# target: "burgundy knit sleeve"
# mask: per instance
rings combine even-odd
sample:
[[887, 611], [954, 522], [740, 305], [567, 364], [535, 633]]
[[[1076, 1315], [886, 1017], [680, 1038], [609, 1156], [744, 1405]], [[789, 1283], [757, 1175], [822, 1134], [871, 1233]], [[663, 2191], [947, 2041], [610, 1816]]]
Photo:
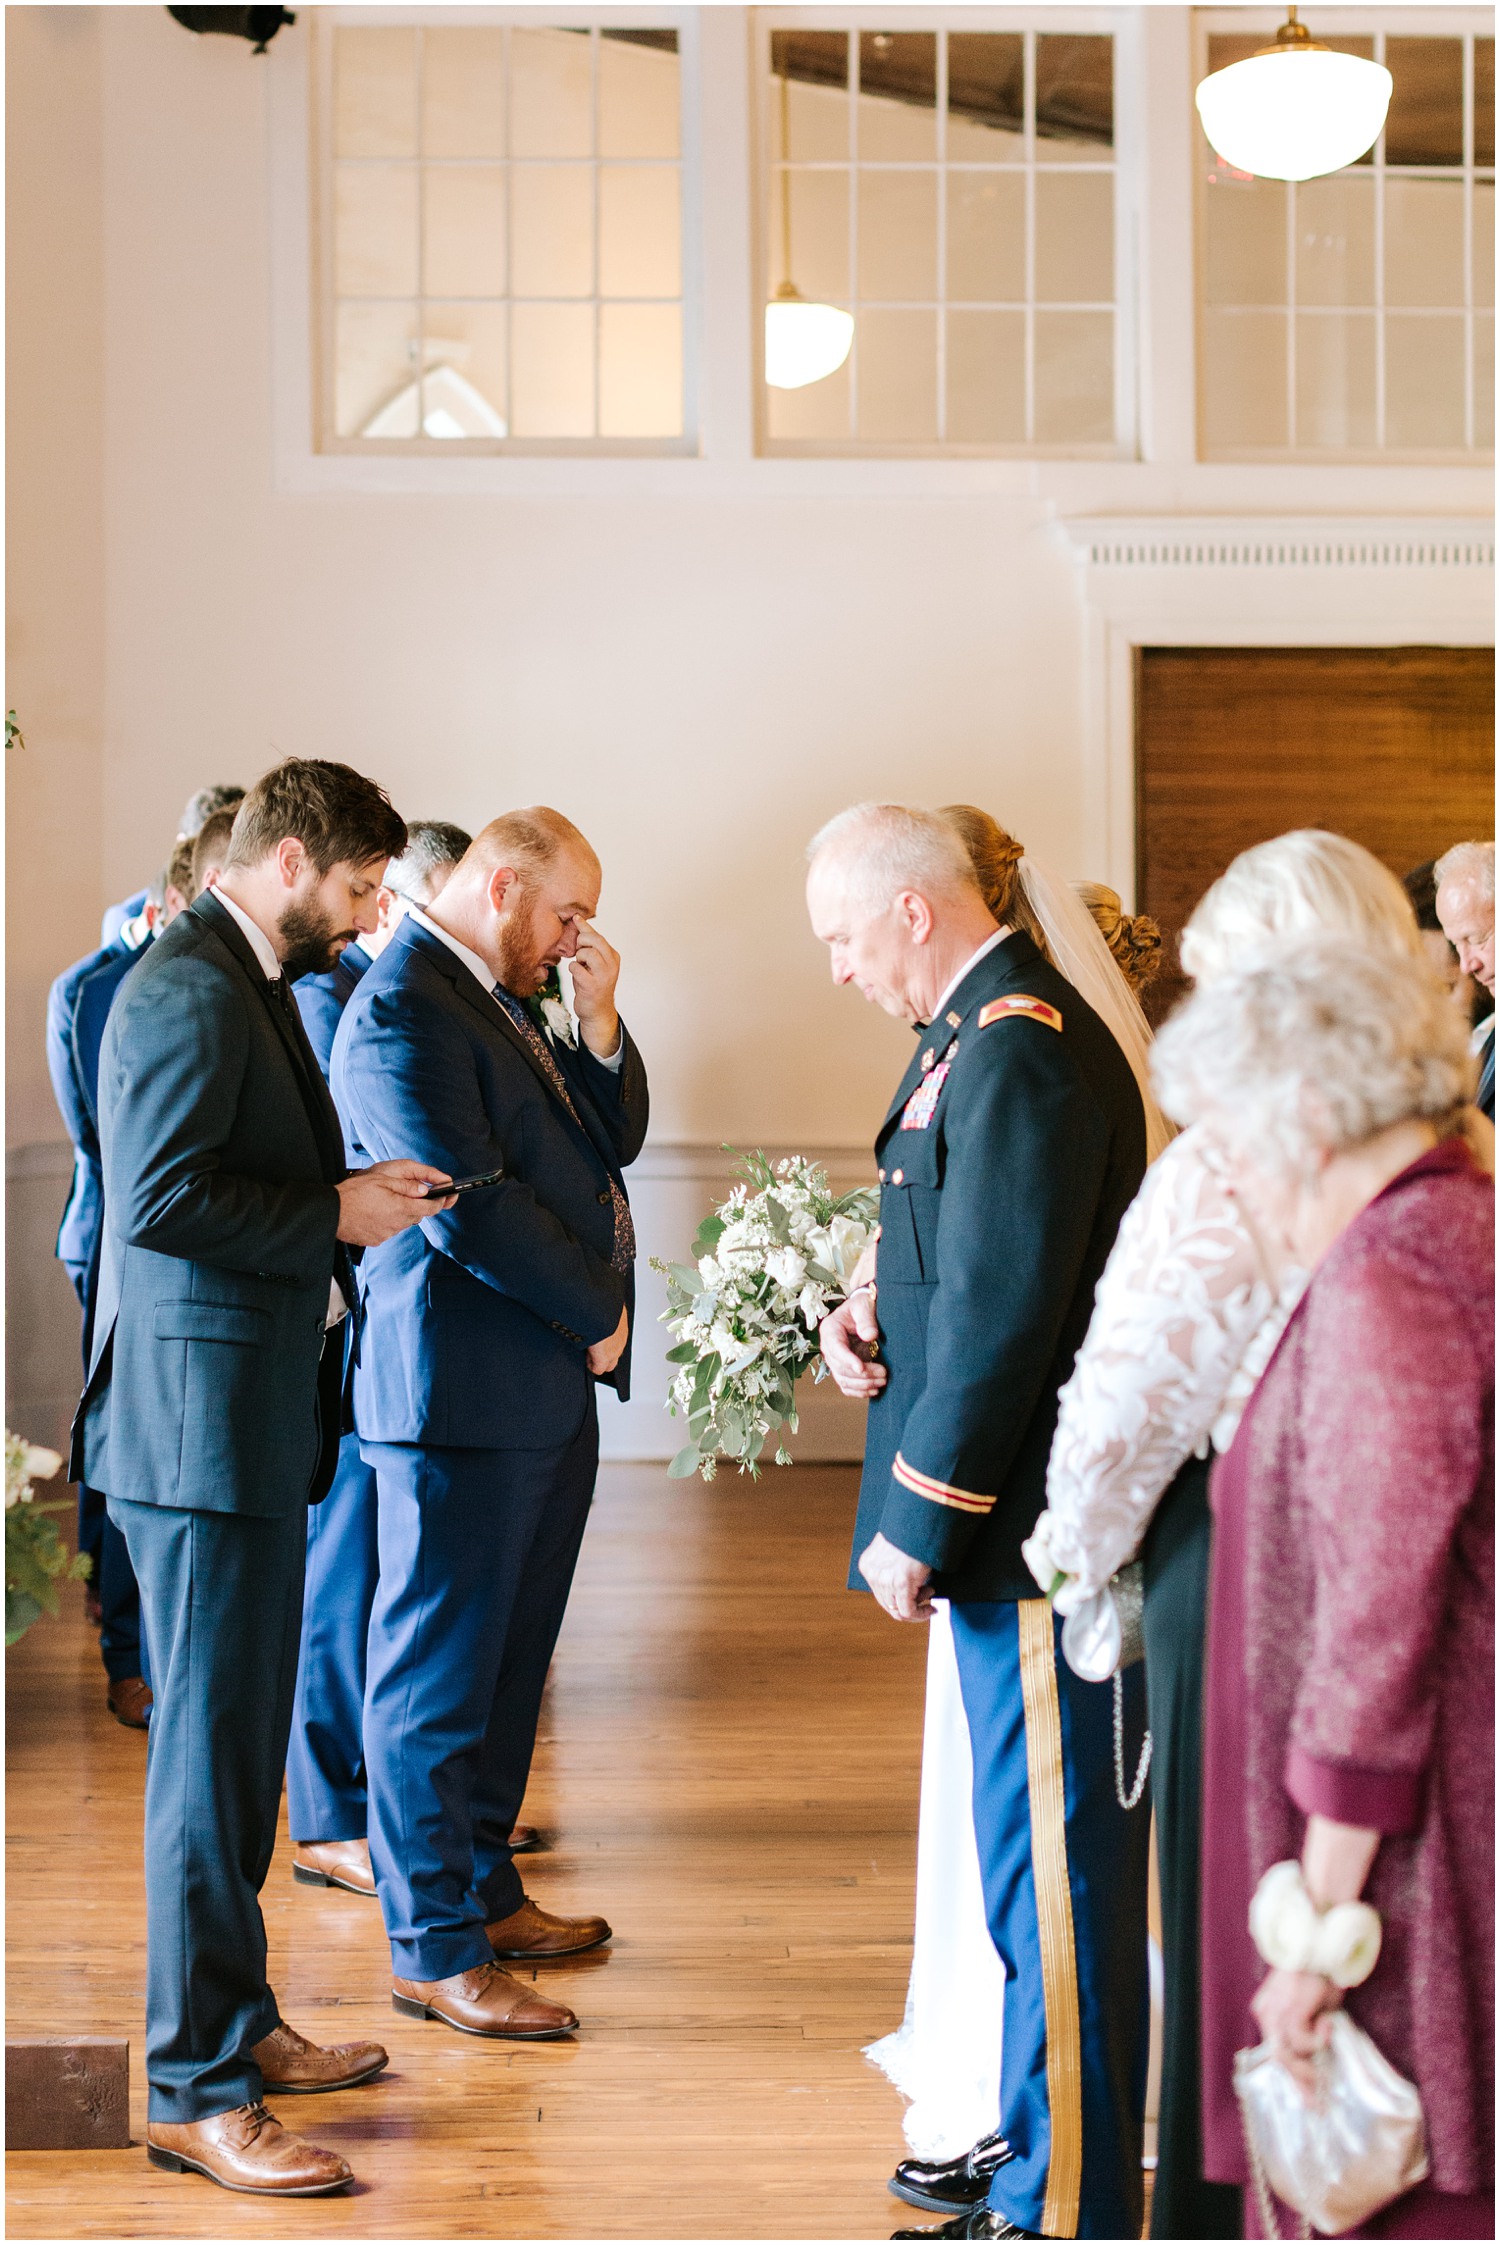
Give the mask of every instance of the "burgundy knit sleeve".
[[1367, 1239], [1332, 1261], [1309, 1296], [1300, 1456], [1302, 1507], [1316, 1585], [1312, 1637], [1294, 1709], [1284, 1783], [1301, 1809], [1390, 1834], [1417, 1823], [1435, 1713], [1433, 1653], [1445, 1624], [1456, 1533], [1480, 1472], [1481, 1377], [1463, 1297], [1381, 1254], [1376, 1224]]

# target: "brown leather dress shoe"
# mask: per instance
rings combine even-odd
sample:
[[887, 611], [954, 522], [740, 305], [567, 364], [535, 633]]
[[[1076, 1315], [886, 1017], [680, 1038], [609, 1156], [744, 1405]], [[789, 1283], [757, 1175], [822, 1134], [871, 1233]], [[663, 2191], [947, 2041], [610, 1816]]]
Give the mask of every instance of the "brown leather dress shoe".
[[396, 1977], [392, 1989], [393, 2007], [399, 2012], [413, 2017], [437, 2019], [459, 2031], [494, 2038], [531, 2040], [554, 2039], [576, 2032], [579, 2020], [569, 2008], [546, 2000], [491, 1963], [433, 1983]]
[[110, 1681], [107, 1694], [107, 1707], [116, 1720], [124, 1726], [144, 1731], [148, 1728], [148, 1717], [154, 1702], [152, 1691], [142, 1678], [138, 1676]]
[[569, 1956], [597, 1947], [612, 1938], [612, 1927], [600, 1916], [571, 1919], [547, 1913], [528, 1897], [517, 1910], [504, 1919], [486, 1925], [486, 1932], [496, 1956], [503, 1959], [543, 1960]]
[[508, 1844], [512, 1853], [529, 1852], [539, 1848], [541, 1835], [537, 1827], [523, 1823], [517, 1823], [510, 1832]]
[[324, 2195], [344, 2189], [354, 2181], [352, 2170], [341, 2157], [289, 2134], [262, 2103], [253, 2103], [191, 2124], [148, 2123], [147, 2156], [153, 2165], [170, 2172], [191, 2170], [233, 2191], [282, 2196]]
[[348, 2088], [374, 2077], [388, 2065], [388, 2053], [379, 2043], [367, 2042], [321, 2047], [311, 2042], [283, 2021], [249, 2053], [260, 2068], [267, 2090], [280, 2094], [324, 2092]]
[[300, 1883], [338, 1888], [368, 1898], [374, 1898], [377, 1892], [367, 1839], [356, 1839], [312, 1843], [294, 1842], [293, 1877]]

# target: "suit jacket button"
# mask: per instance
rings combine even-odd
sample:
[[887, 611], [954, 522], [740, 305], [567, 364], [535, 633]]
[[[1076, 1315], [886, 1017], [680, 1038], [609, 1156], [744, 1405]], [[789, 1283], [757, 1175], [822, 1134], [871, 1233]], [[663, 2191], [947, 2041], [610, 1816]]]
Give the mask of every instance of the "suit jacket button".
[[882, 1185], [886, 1180], [886, 1171], [882, 1166], [878, 1171], [878, 1180]]
[[904, 1182], [904, 1173], [902, 1169], [898, 1168], [893, 1171], [891, 1181], [898, 1186]]
[[610, 1193], [606, 1190], [602, 1190], [595, 1196], [600, 1205], [608, 1205], [611, 1198]]

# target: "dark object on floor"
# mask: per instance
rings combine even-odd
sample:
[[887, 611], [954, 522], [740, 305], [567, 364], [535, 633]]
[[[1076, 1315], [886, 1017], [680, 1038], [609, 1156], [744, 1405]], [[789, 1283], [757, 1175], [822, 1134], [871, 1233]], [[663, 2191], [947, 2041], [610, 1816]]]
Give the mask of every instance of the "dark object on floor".
[[238, 37], [253, 42], [253, 52], [263, 54], [281, 27], [296, 22], [296, 16], [278, 4], [242, 7], [194, 6], [170, 6], [167, 11], [179, 24], [198, 34], [215, 33]]
[[46, 2037], [7, 2041], [5, 2052], [5, 2129], [7, 2150], [110, 2150], [129, 2147], [129, 2043], [124, 2038]]
[[984, 2204], [958, 2215], [941, 2225], [922, 2227], [891, 2233], [893, 2240], [938, 2239], [1024, 2239], [1037, 2237], [1042, 2233], [1033, 2233], [1015, 2227], [1002, 2215]]

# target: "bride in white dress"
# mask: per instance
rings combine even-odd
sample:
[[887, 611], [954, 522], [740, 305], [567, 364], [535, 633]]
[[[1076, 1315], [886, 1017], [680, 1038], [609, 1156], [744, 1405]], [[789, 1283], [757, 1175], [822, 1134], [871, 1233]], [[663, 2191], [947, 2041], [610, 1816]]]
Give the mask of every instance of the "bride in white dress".
[[[920, 1800], [913, 1960], [903, 2024], [865, 2052], [910, 2101], [903, 2128], [918, 2158], [943, 2162], [960, 2158], [998, 2127], [1004, 1974], [987, 1925], [972, 1814], [972, 1758], [946, 1601], [937, 1599], [930, 1624]], [[1023, 854], [986, 814], [957, 805], [946, 812], [968, 847], [984, 890], [1019, 857], [1019, 882], [1033, 923], [1027, 932], [1044, 942], [1051, 959], [1116, 1036], [1136, 1076], [1146, 1108], [1148, 1160], [1154, 1160], [1172, 1137], [1172, 1128], [1153, 1103], [1147, 1078], [1150, 1028], [1091, 914], [1070, 888]]]

